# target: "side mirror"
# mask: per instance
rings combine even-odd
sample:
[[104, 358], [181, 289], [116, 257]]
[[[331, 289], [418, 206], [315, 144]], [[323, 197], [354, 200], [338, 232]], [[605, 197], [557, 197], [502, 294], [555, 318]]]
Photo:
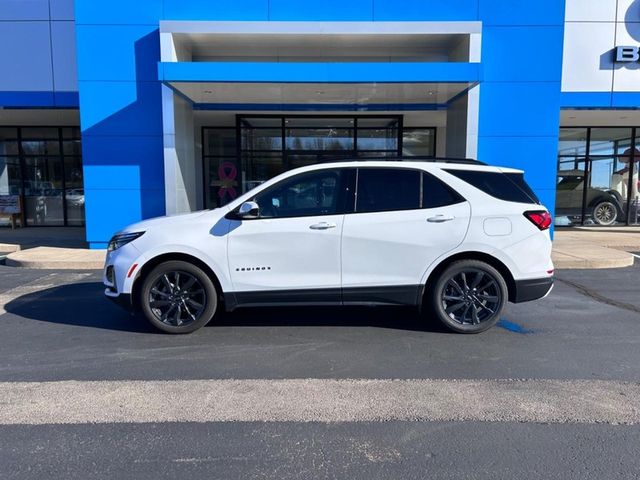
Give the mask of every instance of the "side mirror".
[[260, 212], [259, 206], [256, 202], [248, 201], [243, 203], [240, 207], [238, 211], [238, 216], [242, 219], [254, 219], [259, 218]]

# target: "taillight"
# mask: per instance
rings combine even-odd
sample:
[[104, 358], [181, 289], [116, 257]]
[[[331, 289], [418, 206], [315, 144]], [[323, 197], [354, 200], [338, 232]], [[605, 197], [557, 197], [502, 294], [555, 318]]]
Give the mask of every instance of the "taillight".
[[530, 211], [524, 212], [524, 216], [529, 220], [541, 230], [545, 230], [549, 228], [552, 224], [552, 220], [551, 216], [549, 212], [545, 210], [546, 211]]

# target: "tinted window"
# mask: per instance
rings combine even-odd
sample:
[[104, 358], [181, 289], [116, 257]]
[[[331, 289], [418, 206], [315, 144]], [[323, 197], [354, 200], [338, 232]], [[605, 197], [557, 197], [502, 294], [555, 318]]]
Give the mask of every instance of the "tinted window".
[[461, 179], [488, 194], [496, 198], [507, 201], [521, 203], [539, 203], [537, 198], [525, 181], [522, 174], [504, 174], [500, 172], [493, 172], [462, 170], [444, 170]]
[[358, 170], [358, 178], [356, 208], [356, 213], [416, 209], [420, 208], [420, 172], [416, 170], [400, 169], [393, 169], [363, 168]]
[[435, 208], [450, 205], [464, 201], [463, 198], [440, 180], [425, 172], [423, 175], [423, 189], [422, 208]]
[[306, 174], [297, 175], [278, 184], [258, 194], [254, 199], [260, 208], [260, 216], [264, 218], [277, 218], [307, 216], [328, 215], [342, 212], [341, 204], [343, 201], [341, 191], [341, 173], [336, 170], [323, 170]]

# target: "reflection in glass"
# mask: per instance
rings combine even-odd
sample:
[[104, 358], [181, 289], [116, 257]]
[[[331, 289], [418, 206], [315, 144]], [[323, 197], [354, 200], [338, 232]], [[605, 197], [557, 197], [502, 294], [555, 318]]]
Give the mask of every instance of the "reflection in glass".
[[205, 156], [232, 156], [236, 154], [236, 132], [235, 128], [206, 128], [204, 131], [204, 139], [203, 143]]
[[286, 128], [286, 148], [290, 150], [354, 150], [354, 130], [341, 128], [294, 128], [296, 129]]
[[0, 156], [0, 195], [17, 195], [21, 194], [21, 180], [19, 158], [17, 157], [8, 157]]
[[435, 128], [405, 128], [403, 131], [403, 155], [410, 156], [435, 156]]
[[577, 157], [573, 158], [562, 158], [559, 162], [557, 177], [556, 194], [556, 215], [555, 224], [561, 226], [566, 226], [581, 222], [583, 194], [585, 175], [585, 164], [584, 159]]
[[241, 131], [241, 148], [244, 150], [258, 150], [267, 151], [282, 150], [282, 133], [281, 129], [275, 129], [253, 128], [243, 127]]
[[64, 225], [62, 189], [62, 163], [59, 157], [29, 157], [24, 159], [25, 178], [24, 179], [25, 213], [27, 225]]
[[281, 154], [275, 153], [251, 152], [242, 153], [242, 191], [245, 192], [270, 179], [283, 172], [284, 168]]
[[632, 128], [591, 128], [589, 151], [589, 156], [604, 155], [618, 155], [622, 153], [631, 146], [631, 142]]
[[586, 155], [587, 129], [585, 128], [561, 128], [559, 136], [558, 155], [582, 155], [582, 156]]
[[607, 158], [591, 158], [591, 171], [587, 193], [586, 201], [585, 224], [594, 224], [606, 226], [625, 221], [624, 207], [625, 201], [625, 191], [621, 188], [620, 175], [615, 171], [616, 157], [611, 157]]
[[17, 129], [16, 128], [0, 128], [0, 156], [7, 155], [18, 155]]
[[358, 150], [397, 150], [398, 146], [398, 132], [397, 128], [373, 129], [369, 128], [365, 129], [358, 128], [358, 138], [357, 140]]

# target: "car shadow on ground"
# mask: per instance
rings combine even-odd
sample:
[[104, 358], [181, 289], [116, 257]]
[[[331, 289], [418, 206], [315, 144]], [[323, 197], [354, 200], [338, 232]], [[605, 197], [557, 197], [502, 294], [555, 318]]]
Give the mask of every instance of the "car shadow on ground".
[[[354, 326], [385, 328], [403, 330], [448, 333], [446, 329], [437, 322], [424, 315], [419, 314], [416, 309], [401, 307], [371, 307], [349, 306], [342, 307], [310, 306], [241, 308], [231, 312], [220, 312], [206, 328], [226, 327], [323, 326], [331, 327]], [[103, 297], [103, 285], [99, 282], [85, 282], [62, 285], [23, 295], [10, 301], [4, 307], [7, 312], [23, 318], [53, 323], [139, 333], [160, 333], [140, 315], [132, 315]]]

